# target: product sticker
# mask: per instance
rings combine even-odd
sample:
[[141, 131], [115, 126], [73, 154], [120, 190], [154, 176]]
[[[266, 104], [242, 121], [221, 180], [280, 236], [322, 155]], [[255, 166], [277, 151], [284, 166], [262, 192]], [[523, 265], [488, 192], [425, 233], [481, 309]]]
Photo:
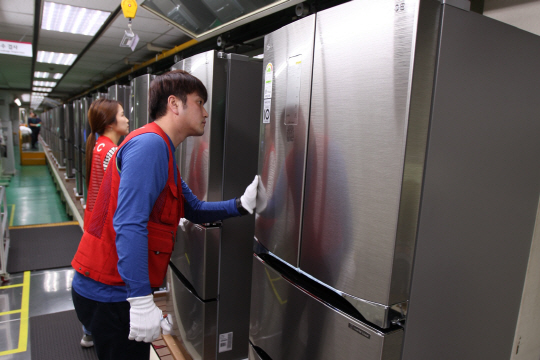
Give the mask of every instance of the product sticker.
[[263, 114], [263, 123], [267, 124], [270, 123], [270, 113], [271, 103], [271, 99], [264, 99]]
[[233, 332], [229, 332], [229, 333], [220, 334], [219, 337], [219, 349], [218, 351], [219, 353], [232, 350]]
[[300, 108], [300, 91], [301, 77], [302, 59], [302, 55], [296, 55], [288, 59], [287, 76], [287, 90], [286, 97], [285, 120], [285, 125], [298, 125], [299, 112]]
[[268, 63], [266, 67], [265, 74], [264, 95], [264, 99], [270, 99], [272, 96], [272, 91], [273, 71], [273, 67], [272, 63]]

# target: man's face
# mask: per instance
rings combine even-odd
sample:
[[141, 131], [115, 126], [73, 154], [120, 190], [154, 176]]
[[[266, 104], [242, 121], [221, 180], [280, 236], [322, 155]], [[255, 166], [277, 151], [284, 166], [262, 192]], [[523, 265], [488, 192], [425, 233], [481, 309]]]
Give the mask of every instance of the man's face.
[[186, 103], [183, 107], [182, 101], [179, 101], [179, 111], [185, 122], [185, 124], [188, 129], [188, 136], [200, 136], [204, 134], [204, 129], [208, 115], [208, 114], [204, 107], [204, 101], [196, 92], [191, 94], [187, 95]]

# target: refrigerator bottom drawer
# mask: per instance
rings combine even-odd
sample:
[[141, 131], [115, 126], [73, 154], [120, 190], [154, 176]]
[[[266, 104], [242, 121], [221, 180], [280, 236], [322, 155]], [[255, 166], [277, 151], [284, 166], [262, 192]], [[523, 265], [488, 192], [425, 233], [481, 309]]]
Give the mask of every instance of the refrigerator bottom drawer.
[[400, 328], [385, 332], [373, 328], [335, 309], [332, 305], [312, 296], [285, 278], [278, 272], [258, 258], [254, 256], [253, 267], [252, 300], [250, 322], [250, 339], [251, 345], [249, 359], [254, 360], [262, 359], [281, 360], [299, 359], [322, 360], [348, 360], [352, 358], [366, 360], [396, 360], [400, 358], [404, 330]]
[[212, 360], [216, 359], [216, 347], [217, 341], [216, 337], [217, 327], [217, 301], [210, 301], [204, 302], [190, 292], [172, 270], [169, 270], [171, 278], [171, 298], [174, 315], [173, 320], [173, 336], [183, 343], [185, 348], [189, 353], [193, 360]]
[[251, 360], [262, 360], [264, 359], [260, 356], [259, 355], [256, 350], [252, 344], [249, 345], [248, 359]]

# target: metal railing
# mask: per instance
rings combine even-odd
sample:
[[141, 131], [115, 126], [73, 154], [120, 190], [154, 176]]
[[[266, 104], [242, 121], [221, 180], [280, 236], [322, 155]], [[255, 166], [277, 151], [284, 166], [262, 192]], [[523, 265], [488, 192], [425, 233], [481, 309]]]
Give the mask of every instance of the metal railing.
[[6, 190], [4, 186], [0, 186], [0, 232], [2, 239], [0, 249], [0, 275], [3, 281], [10, 279], [7, 270], [7, 264], [10, 242], [8, 220], [8, 210], [6, 196]]

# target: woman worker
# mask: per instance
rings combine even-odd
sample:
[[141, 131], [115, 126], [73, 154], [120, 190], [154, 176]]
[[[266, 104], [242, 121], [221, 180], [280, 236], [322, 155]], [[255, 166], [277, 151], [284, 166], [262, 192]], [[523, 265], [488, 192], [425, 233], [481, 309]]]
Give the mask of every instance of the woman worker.
[[[118, 143], [121, 137], [129, 134], [129, 120], [125, 117], [122, 105], [117, 101], [105, 99], [98, 99], [91, 104], [88, 113], [88, 118], [91, 131], [87, 139], [86, 146], [86, 174], [87, 198], [84, 216], [84, 229], [89, 222], [107, 165], [117, 148]], [[90, 332], [83, 327], [83, 336], [81, 340], [81, 346], [85, 347], [89, 347], [93, 346], [93, 339]]]

